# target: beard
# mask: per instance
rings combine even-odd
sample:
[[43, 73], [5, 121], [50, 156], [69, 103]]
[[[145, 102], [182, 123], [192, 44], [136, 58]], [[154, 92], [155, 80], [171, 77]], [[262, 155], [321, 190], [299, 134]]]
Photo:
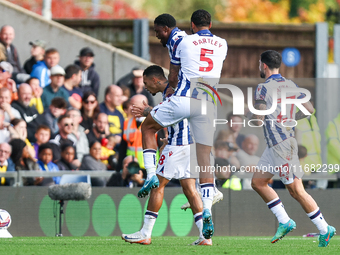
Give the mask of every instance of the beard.
[[262, 71], [260, 71], [260, 76], [261, 78], [265, 78], [265, 73]]

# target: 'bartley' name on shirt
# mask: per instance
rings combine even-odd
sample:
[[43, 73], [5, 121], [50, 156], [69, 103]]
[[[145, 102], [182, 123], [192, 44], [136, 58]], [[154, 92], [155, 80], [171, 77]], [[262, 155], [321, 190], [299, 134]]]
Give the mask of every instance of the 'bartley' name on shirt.
[[204, 38], [194, 41], [193, 42], [193, 43], [195, 46], [203, 44], [210, 44], [216, 46], [220, 47], [218, 48], [222, 47], [222, 44], [217, 41], [210, 38]]

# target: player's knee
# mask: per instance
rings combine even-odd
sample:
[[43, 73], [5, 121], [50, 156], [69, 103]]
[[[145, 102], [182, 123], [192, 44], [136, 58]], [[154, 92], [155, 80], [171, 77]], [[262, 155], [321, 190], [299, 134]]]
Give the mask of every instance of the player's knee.
[[303, 197], [306, 192], [303, 190], [291, 188], [288, 188], [290, 194], [294, 199], [298, 200], [302, 197]]
[[251, 186], [255, 191], [259, 190], [261, 186], [258, 180], [253, 178], [251, 182]]

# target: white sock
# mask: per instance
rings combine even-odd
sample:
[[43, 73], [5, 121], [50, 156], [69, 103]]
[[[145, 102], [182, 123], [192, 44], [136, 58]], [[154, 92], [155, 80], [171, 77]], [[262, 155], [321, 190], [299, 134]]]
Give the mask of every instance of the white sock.
[[268, 207], [273, 213], [277, 218], [279, 222], [280, 223], [284, 224], [288, 222], [290, 219], [290, 218], [286, 212], [283, 205], [281, 201], [278, 197], [267, 203]]
[[211, 210], [213, 200], [214, 192], [214, 184], [212, 183], [205, 183], [200, 185], [201, 187], [201, 192], [203, 205], [203, 209], [207, 209]]
[[158, 216], [158, 212], [154, 212], [150, 211], [147, 210], [144, 217], [144, 224], [142, 230], [141, 228], [141, 233], [147, 237], [151, 237], [152, 231], [155, 223]]
[[156, 150], [152, 149], [145, 149], [144, 151], [143, 149], [144, 165], [144, 166], [147, 172], [147, 179], [150, 179], [154, 174], [155, 176], [156, 170]]
[[323, 235], [327, 233], [328, 231], [328, 224], [325, 220], [319, 208], [318, 208], [312, 212], [308, 213], [307, 214], [307, 215], [316, 226], [320, 232], [321, 235]]
[[204, 238], [202, 232], [203, 227], [202, 212], [198, 212], [200, 213], [196, 213], [194, 216], [195, 223], [199, 231], [199, 236], [200, 238]]

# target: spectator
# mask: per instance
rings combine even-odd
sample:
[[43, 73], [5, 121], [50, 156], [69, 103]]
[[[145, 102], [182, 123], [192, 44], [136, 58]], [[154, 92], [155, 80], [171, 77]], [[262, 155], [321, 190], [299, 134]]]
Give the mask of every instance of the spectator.
[[[38, 161], [39, 169], [43, 171], [54, 172], [59, 171], [59, 169], [57, 165], [52, 162], [53, 157], [53, 153], [51, 144], [47, 143], [39, 145], [38, 156]], [[56, 177], [49, 178], [51, 177], [44, 178], [40, 178], [40, 182], [36, 182], [35, 184], [41, 186], [49, 186], [55, 184], [59, 184], [61, 178], [62, 177], [58, 176]]]
[[[246, 172], [254, 172], [256, 168], [258, 162], [260, 158], [256, 155], [256, 153], [258, 149], [259, 144], [259, 140], [257, 136], [253, 134], [248, 134], [245, 138], [242, 143], [242, 149], [238, 150], [236, 156], [238, 159], [240, 163], [241, 167], [245, 167]], [[243, 189], [251, 190], [252, 189], [251, 184], [251, 178], [244, 178], [242, 183]]]
[[128, 102], [131, 96], [130, 94], [130, 90], [127, 86], [123, 85], [121, 86], [120, 86], [123, 92], [122, 99], [122, 104], [116, 108], [122, 113], [122, 114], [125, 120], [127, 117], [127, 113], [124, 108], [124, 103], [126, 107], [126, 102]]
[[[67, 144], [72, 145], [75, 149], [76, 151], [76, 141], [73, 136], [71, 136], [72, 131], [73, 133], [73, 124], [72, 120], [69, 116], [65, 115], [63, 115], [59, 117], [58, 121], [59, 133], [57, 133], [55, 137], [51, 140], [50, 141], [53, 145], [54, 158], [53, 161], [56, 162], [61, 159], [61, 146], [63, 146], [63, 144]], [[80, 163], [75, 156], [76, 159], [73, 162], [77, 167], [80, 166]]]
[[12, 107], [11, 104], [12, 101], [11, 96], [12, 93], [11, 92], [8, 88], [4, 87], [0, 89], [0, 110], [1, 108], [4, 112], [5, 116], [4, 121], [9, 123], [12, 119], [17, 118], [21, 118], [19, 111]]
[[57, 163], [58, 166], [60, 171], [67, 170], [77, 170], [77, 167], [74, 165], [72, 163], [74, 159], [75, 155], [75, 151], [73, 146], [68, 144], [64, 144], [66, 145], [61, 146], [61, 158]]
[[0, 111], [0, 143], [2, 143], [10, 141], [11, 137], [11, 134], [10, 129], [12, 129], [12, 133], [13, 132], [15, 133], [14, 129], [10, 126], [10, 123], [4, 122], [4, 112], [1, 108]]
[[[112, 156], [116, 155], [114, 149], [116, 145], [116, 140], [114, 136], [112, 135], [110, 135], [103, 139], [101, 143], [102, 147], [101, 160], [107, 167], [109, 169], [115, 170], [116, 168], [117, 162], [117, 158]], [[114, 168], [113, 166], [114, 164]]]
[[33, 146], [35, 151], [36, 159], [38, 156], [38, 150], [40, 145], [46, 143], [50, 140], [51, 132], [50, 128], [48, 126], [44, 125], [40, 125], [37, 129], [35, 135], [36, 141]]
[[[136, 157], [141, 168], [144, 169], [144, 163], [143, 154], [142, 141], [141, 124], [144, 118], [140, 118], [130, 117], [129, 119], [125, 120], [124, 125], [123, 134], [123, 138], [121, 144], [119, 148], [119, 160], [118, 166], [121, 166], [124, 158], [129, 155], [132, 155]], [[142, 95], [134, 95], [130, 100], [131, 105], [141, 105], [144, 100], [147, 105], [148, 102], [146, 96]]]
[[63, 88], [68, 92], [69, 96], [69, 102], [72, 107], [77, 109], [80, 110], [82, 106], [82, 101], [83, 93], [81, 89], [78, 86], [81, 80], [81, 75], [82, 73], [78, 65], [70, 65], [66, 67], [65, 72], [66, 73]]
[[[39, 165], [37, 164], [35, 159], [31, 157], [28, 151], [28, 147], [25, 142], [20, 139], [12, 139], [9, 143], [12, 147], [12, 151], [16, 153], [12, 153], [10, 157], [15, 165], [15, 168], [17, 171], [22, 170], [39, 170]], [[40, 182], [41, 181], [41, 177], [37, 177], [35, 178], [23, 178], [23, 183], [25, 186], [30, 185], [34, 185]]]
[[17, 90], [16, 84], [14, 80], [11, 79], [13, 70], [13, 68], [11, 64], [7, 62], [3, 61], [0, 64], [0, 88], [2, 88], [4, 87], [9, 89], [11, 93], [11, 96], [12, 100], [16, 100], [18, 99]]
[[67, 103], [63, 98], [59, 97], [56, 97], [52, 99], [51, 104], [45, 111], [43, 115], [45, 122], [50, 129], [51, 131], [51, 135], [54, 137], [59, 131], [58, 122], [58, 118], [66, 113], [67, 107]]
[[103, 113], [100, 113], [96, 115], [93, 122], [93, 126], [89, 131], [87, 135], [87, 136], [89, 143], [91, 143], [95, 141], [99, 141], [100, 142], [110, 134], [109, 129], [108, 117], [107, 114]]
[[[0, 146], [0, 173], [3, 172], [14, 172], [15, 170], [15, 166], [13, 162], [10, 158], [10, 157], [12, 150], [11, 146], [7, 143], [1, 143]], [[10, 180], [10, 178], [0, 177], [0, 186], [12, 186], [14, 182], [12, 177]]]
[[29, 45], [33, 46], [31, 48], [30, 54], [31, 52], [31, 58], [27, 60], [26, 61], [24, 64], [24, 69], [26, 73], [31, 74], [33, 67], [37, 62], [45, 60], [44, 59], [46, 44], [46, 42], [42, 40], [36, 40], [32, 42], [29, 42]]
[[[82, 170], [102, 171], [106, 171], [107, 169], [105, 165], [100, 161], [101, 155], [101, 144], [97, 141], [96, 141], [90, 144], [90, 154], [83, 157], [82, 163], [79, 169]], [[106, 186], [106, 179], [103, 177], [94, 177], [96, 178], [91, 178], [92, 187], [93, 186], [102, 186], [100, 187]]]
[[86, 91], [88, 92], [85, 92], [83, 97], [82, 100], [82, 105], [81, 112], [83, 120], [81, 124], [85, 129], [86, 130], [91, 130], [93, 125], [93, 119], [100, 111], [97, 99], [95, 93], [91, 91]]
[[35, 158], [36, 154], [35, 153], [34, 147], [32, 146], [30, 142], [27, 138], [27, 123], [22, 119], [13, 119], [11, 122], [11, 126], [13, 126], [14, 130], [15, 130], [17, 135], [13, 136], [13, 135], [10, 137], [14, 138], [18, 138], [24, 141], [28, 147], [29, 155], [30, 153], [31, 158]]
[[141, 186], [144, 184], [143, 173], [139, 166], [138, 161], [134, 156], [126, 156], [123, 161], [123, 168], [121, 174], [122, 176], [123, 186], [133, 188], [131, 187]]
[[38, 112], [35, 107], [31, 107], [29, 106], [32, 96], [32, 90], [31, 88], [28, 84], [24, 83], [20, 85], [18, 92], [18, 100], [13, 102], [12, 103], [12, 107], [18, 110], [22, 118], [26, 121], [27, 125], [28, 140], [33, 144], [36, 140], [34, 136], [36, 130], [39, 125], [43, 124], [43, 120], [42, 116], [38, 114]]
[[39, 114], [42, 114], [44, 111], [43, 104], [41, 98], [43, 91], [43, 90], [40, 86], [39, 80], [36, 78], [33, 77], [25, 81], [31, 86], [32, 90], [32, 98], [30, 104], [30, 106], [34, 106], [37, 110]]
[[153, 107], [154, 105], [153, 97], [152, 96], [145, 88], [143, 80], [143, 70], [134, 70], [132, 71], [133, 75], [133, 77], [132, 84], [131, 82], [128, 86], [130, 90], [130, 93], [131, 97], [137, 94], [141, 94], [147, 97], [149, 104], [149, 105]]
[[22, 68], [20, 62], [18, 52], [16, 48], [12, 43], [15, 37], [15, 32], [13, 27], [6, 25], [5, 25], [1, 27], [0, 36], [0, 42], [5, 48], [6, 52], [6, 61], [10, 63], [12, 65], [13, 69], [13, 76], [14, 80], [18, 83], [21, 83], [27, 80], [29, 77]]
[[245, 137], [245, 135], [239, 133], [243, 126], [244, 121], [242, 117], [242, 116], [237, 115], [233, 115], [233, 113], [229, 113], [226, 117], [228, 122], [227, 123], [228, 130], [221, 130], [217, 136], [216, 140], [221, 140], [221, 137], [230, 135], [231, 133], [233, 136], [234, 140], [239, 148], [243, 147], [242, 146], [242, 143]]
[[31, 73], [31, 77], [39, 78], [40, 86], [43, 88], [49, 84], [51, 83], [50, 76], [50, 69], [55, 66], [59, 66], [58, 65], [60, 58], [59, 53], [56, 49], [52, 48], [51, 48], [47, 50], [46, 50], [44, 58], [44, 60], [42, 61], [37, 62], [33, 67], [33, 69]]
[[105, 93], [105, 98], [104, 102], [99, 105], [100, 107], [100, 112], [106, 113], [108, 116], [109, 125], [110, 129], [110, 133], [116, 136], [117, 142], [117, 144], [120, 144], [121, 140], [123, 124], [124, 124], [124, 120], [123, 116], [120, 112], [120, 111], [116, 109], [116, 107], [121, 105], [122, 89], [116, 85], [111, 85], [106, 88]]
[[98, 94], [100, 85], [100, 78], [98, 74], [95, 70], [94, 58], [94, 54], [91, 48], [87, 47], [80, 49], [79, 57], [79, 61], [75, 61], [76, 66], [77, 65], [81, 67], [82, 73], [82, 77], [80, 85], [80, 87], [84, 93], [87, 91], [93, 91], [97, 98]]
[[6, 50], [3, 44], [0, 43], [0, 62], [5, 61], [6, 61]]
[[77, 159], [81, 162], [84, 155], [89, 153], [89, 142], [87, 137], [84, 131], [86, 130], [79, 124], [82, 122], [81, 112], [77, 109], [72, 109], [68, 110], [67, 115], [71, 118], [73, 125], [73, 132], [69, 135], [74, 138], [71, 139], [76, 141], [76, 143]]
[[42, 96], [41, 97], [44, 109], [47, 109], [51, 103], [52, 99], [56, 97], [60, 97], [64, 98], [66, 102], [69, 102], [69, 96], [67, 92], [62, 87], [64, 80], [65, 72], [63, 68], [59, 66], [55, 66], [51, 68], [51, 83], [48, 85], [44, 87]]

